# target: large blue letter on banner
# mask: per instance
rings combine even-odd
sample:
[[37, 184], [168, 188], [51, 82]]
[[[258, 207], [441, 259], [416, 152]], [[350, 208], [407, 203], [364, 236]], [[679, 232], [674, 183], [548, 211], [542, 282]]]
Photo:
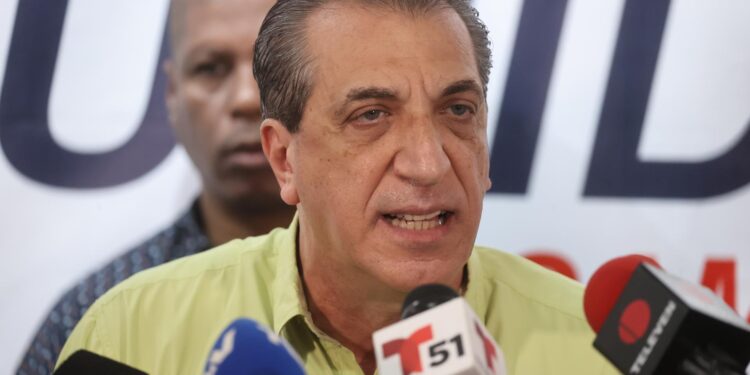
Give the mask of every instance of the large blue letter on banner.
[[637, 151], [641, 136], [643, 124], [670, 4], [670, 0], [628, 0], [625, 5], [616, 48], [585, 189], [584, 195], [601, 197], [666, 198], [706, 198], [730, 192], [750, 182], [750, 132], [746, 131], [732, 149], [713, 159], [697, 163], [661, 162], [646, 162], [637, 159]]
[[[163, 96], [166, 78], [157, 63], [153, 87], [144, 117], [134, 136], [127, 142], [115, 150], [97, 154], [76, 153], [65, 149], [55, 142], [50, 131], [48, 117], [48, 108], [50, 93], [67, 6], [67, 0], [24, 0], [18, 2], [17, 13], [9, 51], [4, 82], [0, 96], [0, 140], [3, 150], [11, 164], [24, 175], [36, 181], [53, 186], [76, 188], [93, 188], [113, 186], [130, 181], [148, 172], [161, 162], [174, 146], [174, 140], [169, 128]], [[167, 37], [163, 37], [159, 61], [164, 61], [168, 52]]]
[[492, 149], [490, 168], [490, 176], [493, 182], [491, 192], [498, 193], [526, 194], [530, 173], [532, 167], [543, 114], [568, 0], [526, 0], [523, 5], [514, 48]]

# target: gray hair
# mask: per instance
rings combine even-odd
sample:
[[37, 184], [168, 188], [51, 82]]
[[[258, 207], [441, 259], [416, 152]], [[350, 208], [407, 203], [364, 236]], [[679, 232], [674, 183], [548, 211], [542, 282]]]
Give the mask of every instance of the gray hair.
[[[261, 27], [254, 51], [253, 73], [260, 89], [261, 105], [263, 118], [272, 118], [278, 120], [292, 133], [298, 131], [303, 111], [312, 90], [312, 76], [310, 59], [305, 52], [306, 40], [305, 20], [315, 11], [326, 4], [343, 0], [279, 0], [270, 10]], [[466, 26], [472, 41], [476, 62], [485, 96], [491, 67], [491, 53], [487, 27], [479, 18], [478, 12], [471, 5], [469, 0], [347, 0], [370, 6], [382, 7], [416, 16], [440, 7], [454, 10], [460, 17]]]

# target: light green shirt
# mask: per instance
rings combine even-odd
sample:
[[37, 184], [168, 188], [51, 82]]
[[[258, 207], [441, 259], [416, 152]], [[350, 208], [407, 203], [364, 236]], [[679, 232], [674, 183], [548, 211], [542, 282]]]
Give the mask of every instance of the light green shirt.
[[[315, 327], [307, 308], [296, 263], [296, 233], [298, 224], [296, 217], [289, 229], [277, 229], [267, 235], [233, 241], [209, 251], [182, 259], [139, 273], [112, 289], [93, 304], [78, 324], [61, 352], [57, 366], [78, 349], [85, 349], [127, 364], [152, 374], [201, 374], [210, 349], [222, 330], [236, 318], [246, 317], [259, 321], [290, 342], [301, 357], [309, 374], [362, 374], [358, 364], [350, 351]], [[464, 296], [497, 341], [504, 354], [508, 374], [598, 374], [616, 373], [592, 347], [593, 334], [583, 318], [581, 285], [517, 256], [476, 246], [468, 262], [469, 283]]]

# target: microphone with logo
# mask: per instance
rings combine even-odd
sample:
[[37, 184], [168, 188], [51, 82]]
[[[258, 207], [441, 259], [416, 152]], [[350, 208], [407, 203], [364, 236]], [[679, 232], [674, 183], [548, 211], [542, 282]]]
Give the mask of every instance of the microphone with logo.
[[750, 326], [718, 297], [706, 288], [689, 283], [661, 270], [656, 262], [650, 258], [638, 255], [631, 255], [613, 259], [601, 266], [592, 276], [584, 294], [584, 308], [588, 322], [597, 334], [593, 346], [622, 372], [627, 374], [732, 375], [744, 375], [750, 359]]
[[208, 357], [204, 371], [204, 375], [249, 375], [253, 374], [274, 375], [301, 375], [305, 374], [302, 362], [288, 343], [277, 335], [255, 321], [244, 318], [239, 318], [232, 322], [221, 334], [215, 343]]
[[417, 288], [407, 295], [402, 308], [402, 320], [394, 324], [376, 331], [373, 335], [373, 341], [379, 373], [383, 375], [406, 375], [419, 373], [441, 375], [469, 374], [494, 375], [505, 375], [506, 371], [503, 353], [465, 300], [461, 298], [449, 287], [437, 284], [428, 284]]

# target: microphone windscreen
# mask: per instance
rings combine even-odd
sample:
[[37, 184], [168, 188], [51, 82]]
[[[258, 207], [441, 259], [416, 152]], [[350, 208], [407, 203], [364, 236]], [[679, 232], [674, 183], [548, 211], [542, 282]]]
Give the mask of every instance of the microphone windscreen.
[[585, 315], [588, 322], [594, 331], [598, 333], [602, 326], [637, 267], [642, 263], [647, 263], [655, 266], [660, 267], [656, 261], [648, 256], [633, 254], [612, 259], [598, 268], [591, 277], [585, 290], [583, 302]]
[[304, 369], [301, 361], [292, 348], [281, 338], [258, 322], [244, 318], [239, 318], [232, 322], [222, 333], [216, 341], [208, 358], [204, 371], [204, 375], [249, 375], [253, 374], [276, 375], [304, 375]]
[[412, 290], [406, 297], [402, 306], [401, 319], [406, 319], [414, 315], [432, 308], [459, 296], [453, 289], [441, 284], [426, 284]]

